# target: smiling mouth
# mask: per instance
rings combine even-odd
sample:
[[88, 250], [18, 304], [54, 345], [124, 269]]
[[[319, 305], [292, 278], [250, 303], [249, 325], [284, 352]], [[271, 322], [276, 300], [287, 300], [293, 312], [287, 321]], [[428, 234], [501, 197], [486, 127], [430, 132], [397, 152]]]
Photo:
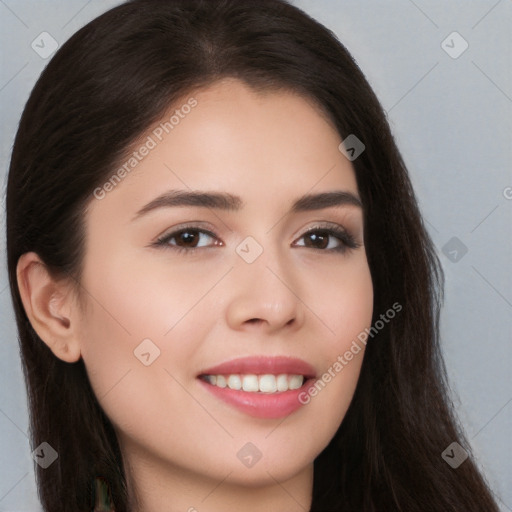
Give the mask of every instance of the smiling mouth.
[[303, 360], [284, 356], [253, 356], [229, 360], [213, 367], [203, 369], [196, 377], [205, 389], [215, 397], [246, 414], [250, 416], [266, 419], [275, 419], [287, 416], [301, 408], [305, 404], [300, 401], [300, 396], [313, 381], [316, 373], [312, 365]]
[[260, 375], [254, 374], [231, 374], [227, 375], [220, 374], [216, 375], [200, 375], [199, 378], [208, 383], [219, 388], [228, 388], [232, 390], [256, 393], [273, 394], [301, 388], [307, 378], [303, 375], [293, 374], [264, 374]]

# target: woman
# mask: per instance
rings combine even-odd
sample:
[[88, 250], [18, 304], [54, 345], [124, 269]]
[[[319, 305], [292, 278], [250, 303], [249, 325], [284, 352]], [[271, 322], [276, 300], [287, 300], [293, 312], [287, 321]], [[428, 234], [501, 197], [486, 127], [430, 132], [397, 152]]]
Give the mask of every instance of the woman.
[[409, 179], [378, 100], [345, 48], [325, 28], [282, 0], [133, 0], [111, 10], [78, 31], [55, 55], [36, 85], [24, 110], [13, 151], [7, 191], [7, 233], [9, 273], [30, 400], [30, 417], [34, 450], [47, 442], [59, 458], [37, 467], [39, 492], [45, 511], [98, 509], [107, 497], [113, 511], [155, 510], [468, 511], [499, 510], [471, 457], [452, 467], [440, 455], [455, 442], [469, 450], [450, 407], [438, 341], [438, 322], [443, 273], [423, 224]]

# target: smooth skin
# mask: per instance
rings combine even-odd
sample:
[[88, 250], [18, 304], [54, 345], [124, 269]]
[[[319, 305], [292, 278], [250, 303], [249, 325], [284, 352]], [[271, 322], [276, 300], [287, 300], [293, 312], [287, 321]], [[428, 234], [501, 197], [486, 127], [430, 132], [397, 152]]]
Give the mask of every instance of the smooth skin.
[[[23, 255], [18, 262], [18, 283], [27, 314], [36, 331], [57, 357], [69, 362], [83, 358], [95, 394], [115, 428], [125, 460], [131, 492], [137, 492], [141, 512], [182, 511], [213, 512], [230, 510], [290, 512], [310, 510], [314, 460], [335, 434], [350, 403], [359, 377], [364, 351], [359, 352], [310, 402], [283, 419], [267, 419], [251, 417], [207, 392], [197, 377], [202, 370], [238, 357], [258, 355], [298, 357], [312, 364], [319, 378], [347, 350], [360, 332], [372, 325], [373, 289], [363, 239], [363, 212], [359, 206], [345, 205], [290, 214], [291, 203], [303, 195], [343, 190], [359, 197], [353, 166], [339, 150], [340, 137], [330, 121], [311, 101], [288, 91], [258, 93], [236, 79], [224, 79], [193, 94], [198, 104], [101, 200], [92, 197], [85, 214], [86, 248], [78, 293], [72, 280], [52, 278], [34, 252]], [[160, 195], [173, 189], [229, 193], [240, 197], [245, 205], [237, 211], [191, 206], [158, 207], [135, 219], [137, 212]], [[347, 230], [360, 246], [332, 251], [345, 243], [331, 234], [322, 241], [305, 233], [320, 224]], [[133, 353], [145, 338], [161, 350], [159, 356], [147, 367]], [[264, 251], [250, 264], [235, 249], [250, 235]], [[251, 467], [244, 466], [236, 454], [249, 441], [261, 452], [261, 459]], [[214, 232], [215, 237], [193, 230], [185, 240], [177, 235], [156, 246], [158, 239], [189, 226]], [[139, 140], [146, 141], [151, 129]]]

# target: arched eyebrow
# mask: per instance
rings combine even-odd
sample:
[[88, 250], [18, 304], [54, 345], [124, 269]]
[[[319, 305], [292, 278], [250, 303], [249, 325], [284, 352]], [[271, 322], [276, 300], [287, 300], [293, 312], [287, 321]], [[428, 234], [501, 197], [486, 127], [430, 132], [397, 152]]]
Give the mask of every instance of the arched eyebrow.
[[[181, 207], [200, 207], [230, 211], [240, 211], [244, 206], [243, 200], [238, 196], [229, 193], [219, 192], [196, 191], [180, 190], [170, 190], [151, 201], [139, 210], [133, 218], [135, 220], [150, 212], [160, 208]], [[294, 201], [290, 209], [289, 213], [295, 213], [318, 210], [327, 208], [352, 206], [362, 208], [362, 201], [354, 194], [348, 191], [337, 190], [313, 194], [305, 194]]]

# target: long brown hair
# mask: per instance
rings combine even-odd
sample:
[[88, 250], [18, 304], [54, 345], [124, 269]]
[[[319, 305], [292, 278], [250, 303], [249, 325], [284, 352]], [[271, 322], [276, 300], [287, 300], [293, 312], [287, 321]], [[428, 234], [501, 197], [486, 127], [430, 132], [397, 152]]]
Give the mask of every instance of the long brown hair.
[[364, 208], [365, 242], [374, 288], [374, 321], [396, 301], [404, 306], [400, 314], [369, 340], [357, 388], [349, 409], [336, 435], [315, 462], [312, 511], [498, 512], [492, 495], [471, 457], [454, 470], [440, 455], [454, 440], [472, 453], [453, 415], [439, 343], [439, 311], [442, 301], [443, 275], [435, 250], [423, 223], [408, 174], [378, 100], [350, 54], [329, 30], [283, 0], [133, 0], [110, 10], [83, 27], [60, 48], [38, 80], [25, 107], [14, 144], [7, 186], [7, 237], [9, 280], [19, 333], [22, 360], [29, 401], [32, 448], [46, 440], [59, 454], [57, 461], [46, 469], [36, 467], [38, 492], [45, 511], [90, 511], [97, 500], [94, 490], [97, 476], [107, 485], [116, 511], [129, 511], [123, 461], [114, 430], [93, 393], [82, 360], [71, 364], [56, 358], [28, 322], [17, 287], [16, 264], [23, 252], [35, 251], [54, 275], [70, 275], [79, 281], [84, 249], [84, 210], [95, 188], [105, 182], [132, 144], [171, 105], [189, 91], [228, 76], [239, 78], [255, 89], [288, 89], [310, 98], [329, 113], [342, 139], [354, 133], [367, 148], [353, 163]]

